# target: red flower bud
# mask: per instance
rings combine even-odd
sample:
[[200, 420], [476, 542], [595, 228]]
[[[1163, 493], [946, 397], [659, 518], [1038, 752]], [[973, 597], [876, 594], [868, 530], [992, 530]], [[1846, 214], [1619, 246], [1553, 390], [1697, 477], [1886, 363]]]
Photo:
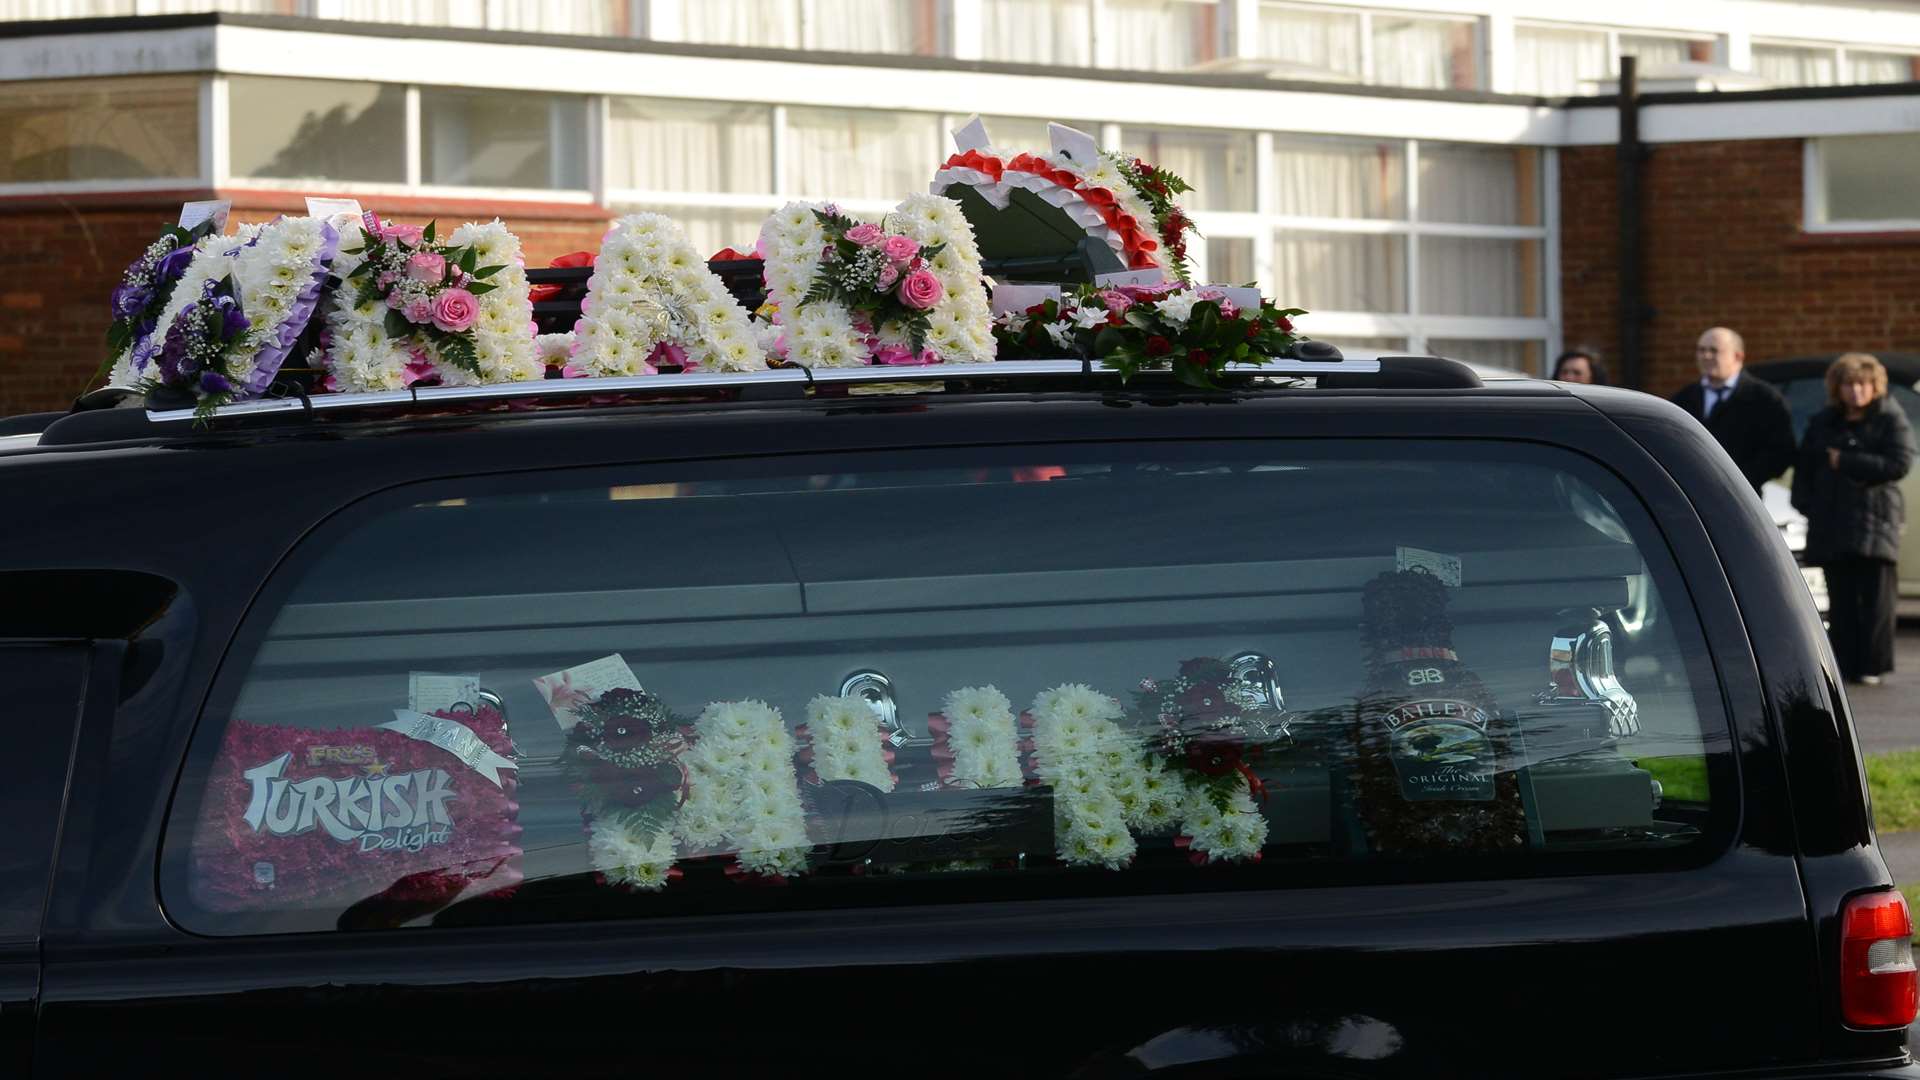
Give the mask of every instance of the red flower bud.
[[1145, 343], [1145, 351], [1148, 356], [1164, 356], [1171, 352], [1172, 346], [1170, 341], [1162, 335], [1151, 335]]
[[1209, 353], [1205, 350], [1201, 349], [1191, 349], [1185, 358], [1188, 362], [1198, 366], [1204, 366], [1208, 364], [1211, 358]]

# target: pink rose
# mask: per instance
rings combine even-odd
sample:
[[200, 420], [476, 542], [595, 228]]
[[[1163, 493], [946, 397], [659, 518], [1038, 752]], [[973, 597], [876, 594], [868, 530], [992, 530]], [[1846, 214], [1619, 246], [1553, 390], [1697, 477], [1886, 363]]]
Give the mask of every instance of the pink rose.
[[386, 294], [384, 301], [386, 305], [389, 309], [400, 310], [406, 306], [406, 301], [403, 295], [397, 291]]
[[924, 350], [916, 356], [907, 345], [893, 344], [874, 349], [873, 356], [874, 364], [898, 366], [931, 364], [937, 362], [937, 358], [931, 350]]
[[412, 246], [416, 246], [422, 241], [423, 233], [423, 227], [411, 225], [388, 224], [383, 231], [385, 238], [397, 240]]
[[412, 300], [404, 309], [404, 315], [408, 320], [417, 324], [423, 324], [433, 320], [434, 314], [434, 308], [431, 302], [424, 298]]
[[676, 366], [688, 371], [688, 354], [685, 348], [677, 344], [669, 342], [661, 342], [655, 345], [646, 361], [647, 364], [657, 368], [663, 366]]
[[477, 316], [477, 299], [466, 290], [456, 288], [443, 291], [432, 303], [432, 323], [441, 330], [448, 332], [461, 332], [471, 327]]
[[1133, 304], [1133, 300], [1124, 294], [1116, 290], [1109, 289], [1101, 292], [1100, 297], [1109, 313], [1122, 314]]
[[893, 263], [904, 264], [916, 258], [920, 249], [918, 242], [909, 237], [899, 235], [887, 236], [883, 243], [882, 250]]
[[907, 307], [919, 310], [931, 309], [944, 295], [944, 288], [936, 275], [927, 270], [916, 270], [906, 275], [899, 285], [896, 296]]
[[444, 257], [434, 252], [417, 252], [408, 258], [406, 266], [408, 277], [413, 281], [431, 284], [439, 282], [445, 274], [446, 266]]
[[882, 229], [877, 225], [869, 222], [856, 225], [845, 232], [845, 239], [860, 246], [873, 246], [881, 242], [884, 235]]
[[893, 265], [884, 266], [877, 276], [875, 284], [877, 289], [882, 291], [892, 288], [901, 275], [898, 267]]

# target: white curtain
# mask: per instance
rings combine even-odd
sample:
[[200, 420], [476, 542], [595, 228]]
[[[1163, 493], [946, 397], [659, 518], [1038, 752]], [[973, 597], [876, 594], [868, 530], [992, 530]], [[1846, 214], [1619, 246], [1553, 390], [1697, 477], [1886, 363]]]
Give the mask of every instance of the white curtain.
[[799, 0], [681, 0], [681, 22], [683, 39], [688, 42], [780, 48], [798, 48], [801, 44]]
[[1188, 210], [1250, 211], [1254, 209], [1252, 136], [1239, 133], [1198, 131], [1169, 131], [1127, 127], [1122, 129], [1122, 152], [1169, 171], [1187, 181], [1195, 189], [1178, 200]]
[[791, 108], [788, 113], [786, 188], [789, 192], [817, 198], [878, 198], [896, 200], [913, 191], [925, 191], [940, 146], [937, 117], [931, 114], [851, 110]]
[[341, 0], [338, 6], [339, 18], [354, 21], [478, 28], [485, 28], [485, 10], [482, 0]]
[[983, 58], [991, 60], [1083, 67], [1091, 66], [1091, 5], [1089, 0], [981, 0]]
[[1254, 281], [1254, 241], [1249, 237], [1197, 237], [1193, 240], [1195, 265], [1201, 269], [1203, 279], [1212, 283], [1226, 285], [1244, 285]]
[[610, 102], [611, 135], [608, 149], [611, 185], [615, 188], [714, 193], [771, 192], [771, 111], [767, 106], [620, 98]]
[[1707, 52], [1706, 43], [1674, 38], [1627, 35], [1621, 35], [1619, 48], [1622, 55], [1632, 55], [1637, 56], [1641, 72], [1656, 65], [1664, 66], [1688, 62], [1704, 58], [1696, 54]]
[[611, 36], [625, 29], [624, 9], [627, 0], [568, 0], [562, 3], [551, 0], [483, 0], [484, 26], [489, 29], [556, 34], [572, 34], [596, 36]]
[[1422, 143], [1419, 152], [1421, 219], [1430, 221], [1501, 225], [1538, 225], [1539, 219], [1537, 152], [1529, 148], [1485, 147]]
[[1276, 186], [1273, 201], [1276, 213], [1292, 216], [1405, 219], [1405, 158], [1403, 144], [1396, 142], [1369, 142], [1303, 137], [1276, 137], [1272, 172]]
[[1920, 77], [1920, 58], [1907, 54], [1876, 53], [1849, 49], [1847, 54], [1848, 82], [1856, 84], [1877, 83], [1891, 83], [1913, 81]]
[[1781, 86], [1816, 86], [1833, 85], [1837, 81], [1836, 58], [1834, 50], [1785, 46], [1757, 45], [1752, 46], [1753, 70], [1769, 82]]
[[1310, 310], [1391, 313], [1407, 311], [1404, 236], [1332, 233], [1283, 230], [1275, 236], [1273, 290], [1285, 303]]
[[1515, 88], [1517, 92], [1547, 96], [1565, 96], [1593, 93], [1593, 88], [1586, 80], [1605, 79], [1613, 73], [1607, 37], [1605, 32], [1526, 26], [1515, 28]]
[[932, 53], [932, 47], [923, 48], [918, 15], [922, 8], [920, 0], [814, 0], [813, 16], [805, 28], [804, 48], [827, 51], [892, 53], [897, 54]]
[[91, 17], [124, 16], [135, 14], [135, 0], [0, 0], [0, 22], [33, 19], [57, 19]]
[[1432, 236], [1422, 237], [1419, 252], [1422, 314], [1524, 317], [1541, 316], [1539, 241]]
[[1106, 0], [1100, 34], [1113, 40], [1112, 56], [1115, 68], [1131, 70], [1184, 70], [1215, 56], [1213, 33], [1218, 8], [1213, 3], [1190, 0]]
[[1362, 74], [1359, 14], [1349, 12], [1319, 12], [1267, 4], [1260, 9], [1258, 32], [1258, 55], [1263, 59], [1286, 62], [1289, 66], [1284, 73], [1310, 77], [1317, 73], [1345, 80], [1358, 80]]
[[1372, 17], [1373, 79], [1378, 84], [1431, 89], [1461, 89], [1478, 88], [1473, 23], [1378, 14]]

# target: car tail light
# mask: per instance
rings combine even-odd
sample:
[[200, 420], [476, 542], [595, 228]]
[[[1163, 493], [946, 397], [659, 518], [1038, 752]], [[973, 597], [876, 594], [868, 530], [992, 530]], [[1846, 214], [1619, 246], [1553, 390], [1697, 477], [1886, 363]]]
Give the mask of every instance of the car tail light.
[[1920, 1011], [1920, 991], [1912, 949], [1913, 925], [1906, 898], [1892, 890], [1856, 896], [1843, 909], [1841, 995], [1843, 1017], [1847, 1025], [1858, 1028], [1888, 1028], [1909, 1026]]

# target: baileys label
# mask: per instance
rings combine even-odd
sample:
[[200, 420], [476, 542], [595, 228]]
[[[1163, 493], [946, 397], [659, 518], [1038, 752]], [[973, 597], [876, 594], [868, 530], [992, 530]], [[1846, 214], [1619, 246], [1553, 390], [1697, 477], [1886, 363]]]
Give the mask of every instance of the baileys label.
[[1410, 801], [1492, 801], [1495, 796], [1496, 755], [1487, 732], [1490, 718], [1485, 710], [1470, 703], [1456, 700], [1435, 699], [1400, 703], [1380, 716], [1390, 732], [1390, 754], [1400, 785], [1402, 797]]

